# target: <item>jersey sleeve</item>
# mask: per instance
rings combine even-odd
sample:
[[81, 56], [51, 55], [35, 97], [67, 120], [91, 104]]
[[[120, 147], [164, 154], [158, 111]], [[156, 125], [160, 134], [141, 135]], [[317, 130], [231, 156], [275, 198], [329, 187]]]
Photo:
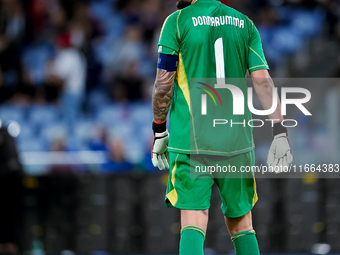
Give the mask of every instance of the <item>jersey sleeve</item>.
[[252, 21], [253, 30], [250, 37], [249, 47], [248, 64], [248, 68], [249, 72], [251, 72], [262, 69], [265, 69], [269, 70], [269, 67], [265, 58], [262, 46], [260, 35], [257, 29], [253, 23]]
[[178, 12], [174, 12], [176, 13], [171, 14], [165, 21], [162, 28], [158, 45], [158, 52], [163, 54], [174, 55], [178, 55], [179, 51], [180, 44], [179, 42], [178, 29], [177, 22]]

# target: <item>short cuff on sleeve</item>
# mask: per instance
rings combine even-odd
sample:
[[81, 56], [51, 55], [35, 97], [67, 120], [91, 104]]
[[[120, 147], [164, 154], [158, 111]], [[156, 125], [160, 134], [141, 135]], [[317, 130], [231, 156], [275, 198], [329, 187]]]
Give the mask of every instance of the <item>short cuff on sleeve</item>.
[[269, 66], [267, 65], [263, 65], [265, 64], [261, 65], [254, 66], [250, 68], [248, 68], [249, 72], [250, 73], [254, 71], [266, 69], [264, 70], [270, 70]]

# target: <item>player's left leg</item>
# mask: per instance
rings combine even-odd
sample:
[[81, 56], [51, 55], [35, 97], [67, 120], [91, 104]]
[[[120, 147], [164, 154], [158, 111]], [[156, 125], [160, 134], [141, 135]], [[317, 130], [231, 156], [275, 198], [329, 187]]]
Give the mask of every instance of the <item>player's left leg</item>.
[[259, 255], [259, 248], [257, 240], [255, 235], [255, 231], [253, 229], [251, 212], [248, 213], [240, 217], [235, 218], [225, 217], [226, 223], [232, 239], [235, 249], [236, 255]]
[[237, 255], [259, 255], [259, 250], [256, 237], [252, 224], [251, 210], [257, 201], [256, 184], [254, 176], [252, 172], [243, 172], [242, 167], [254, 165], [254, 151], [249, 152], [219, 160], [214, 159], [219, 165], [226, 166], [233, 166], [236, 172], [216, 173], [216, 181], [222, 200], [222, 206], [221, 206], [223, 213], [226, 217], [226, 223], [230, 232], [235, 249]]
[[181, 232], [180, 249], [180, 255], [203, 255], [203, 247], [208, 221], [208, 210], [181, 210], [181, 224], [182, 228]]

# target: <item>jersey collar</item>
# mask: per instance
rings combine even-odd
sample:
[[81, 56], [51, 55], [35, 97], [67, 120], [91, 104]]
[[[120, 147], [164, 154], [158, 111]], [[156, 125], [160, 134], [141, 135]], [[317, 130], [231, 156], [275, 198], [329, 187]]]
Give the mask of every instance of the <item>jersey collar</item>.
[[198, 0], [193, 4], [195, 4], [199, 2], [213, 2], [217, 0]]

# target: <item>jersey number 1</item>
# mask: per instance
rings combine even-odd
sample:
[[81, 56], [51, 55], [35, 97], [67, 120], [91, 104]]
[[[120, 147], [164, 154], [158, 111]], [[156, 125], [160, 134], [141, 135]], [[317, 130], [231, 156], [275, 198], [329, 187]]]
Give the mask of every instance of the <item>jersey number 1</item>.
[[[216, 40], [214, 45], [215, 51], [216, 70], [216, 75], [218, 79], [226, 79], [225, 78], [225, 65], [224, 58], [223, 43], [223, 39], [222, 37]], [[221, 81], [217, 80], [217, 83], [223, 82]], [[224, 84], [224, 80], [223, 81]]]

